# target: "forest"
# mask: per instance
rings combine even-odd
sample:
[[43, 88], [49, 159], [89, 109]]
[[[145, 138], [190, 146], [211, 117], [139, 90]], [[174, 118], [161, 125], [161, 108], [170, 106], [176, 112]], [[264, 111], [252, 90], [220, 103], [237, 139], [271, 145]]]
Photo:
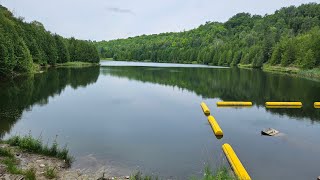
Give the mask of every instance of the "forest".
[[73, 38], [64, 38], [56, 34], [54, 34], [46, 30], [40, 22], [34, 21], [30, 23], [25, 22], [22, 17], [16, 17], [6, 8], [0, 5], [0, 78], [22, 73], [30, 73], [38, 66], [55, 66], [56, 64], [76, 61], [98, 63], [99, 61], [99, 54], [92, 42], [80, 40]]
[[193, 63], [224, 66], [232, 66], [240, 64], [255, 68], [261, 68], [264, 64], [272, 66], [294, 67], [304, 69], [311, 69], [320, 66], [320, 4], [314, 3], [309, 3], [297, 7], [293, 6], [281, 8], [272, 14], [263, 16], [246, 13], [240, 13], [235, 15], [225, 22], [207, 22], [197, 28], [188, 31], [178, 32], [174, 32], [140, 36], [108, 41], [95, 42], [101, 58], [112, 58], [116, 60], [141, 61], [180, 63]]

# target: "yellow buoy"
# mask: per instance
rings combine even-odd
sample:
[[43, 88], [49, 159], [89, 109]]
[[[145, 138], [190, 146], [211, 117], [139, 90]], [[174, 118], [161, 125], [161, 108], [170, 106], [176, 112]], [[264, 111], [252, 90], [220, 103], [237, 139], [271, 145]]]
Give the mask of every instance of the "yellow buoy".
[[203, 111], [206, 116], [210, 115], [210, 111], [206, 104], [203, 102], [201, 103], [201, 107]]
[[230, 106], [230, 107], [237, 106], [252, 106], [252, 102], [248, 102], [232, 101], [224, 101], [222, 102], [217, 102], [217, 106], [223, 107]]
[[212, 116], [208, 116], [208, 121], [211, 126], [213, 130], [215, 135], [218, 136], [223, 136], [223, 132], [219, 125], [216, 121], [214, 117]]
[[224, 152], [234, 172], [238, 178], [240, 180], [251, 180], [251, 178], [242, 164], [235, 153], [233, 149], [228, 143], [222, 145], [222, 149]]
[[302, 103], [300, 102], [266, 102], [265, 105], [268, 106], [302, 106]]
[[316, 108], [320, 108], [320, 102], [314, 102], [314, 107]]
[[275, 108], [273, 109], [280, 108], [286, 108], [289, 109], [287, 108], [293, 109], [302, 108], [302, 106], [271, 106], [267, 105], [266, 108]]

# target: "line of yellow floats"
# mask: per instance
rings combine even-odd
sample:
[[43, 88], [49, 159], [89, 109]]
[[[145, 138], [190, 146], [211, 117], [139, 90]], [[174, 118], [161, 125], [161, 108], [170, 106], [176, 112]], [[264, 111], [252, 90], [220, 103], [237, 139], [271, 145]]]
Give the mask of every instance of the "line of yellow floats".
[[[244, 167], [231, 146], [232, 145], [226, 144], [222, 144], [222, 149], [226, 156], [228, 160], [228, 161], [239, 180], [251, 180], [251, 178]], [[200, 104], [204, 114], [208, 117], [208, 121], [215, 135], [220, 140], [223, 136], [223, 132], [215, 118], [212, 116], [208, 107], [203, 101], [201, 104]], [[228, 106], [226, 107], [235, 106], [252, 106], [252, 102], [218, 102], [217, 105], [220, 106]]]
[[[230, 145], [226, 143], [222, 145], [222, 149], [225, 155], [235, 174], [238, 178], [240, 180], [251, 180], [251, 178], [231, 146], [232, 145]], [[223, 132], [215, 118], [211, 115], [210, 110], [207, 105], [203, 102], [200, 104], [204, 114], [208, 117], [208, 121], [214, 133], [219, 140], [223, 137]], [[300, 108], [302, 107], [302, 103], [300, 102], [266, 102], [265, 104], [266, 108]], [[217, 106], [220, 107], [252, 107], [252, 102], [229, 101], [223, 101], [225, 102], [217, 102]], [[320, 108], [320, 102], [314, 102], [314, 108]]]
[[[302, 108], [302, 102], [266, 102], [265, 105], [266, 108]], [[250, 107], [254, 104], [251, 102], [233, 101], [225, 101], [221, 102], [218, 102], [216, 103], [218, 107]], [[314, 108], [320, 108], [320, 102], [314, 102]]]

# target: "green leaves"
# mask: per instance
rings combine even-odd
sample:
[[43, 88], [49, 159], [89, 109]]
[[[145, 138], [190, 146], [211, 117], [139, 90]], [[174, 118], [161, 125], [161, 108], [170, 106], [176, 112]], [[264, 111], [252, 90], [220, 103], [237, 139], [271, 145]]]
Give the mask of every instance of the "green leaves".
[[50, 32], [46, 31], [41, 23], [35, 21], [30, 23], [26, 23], [21, 20], [14, 17], [10, 11], [0, 5], [0, 76], [9, 76], [15, 73], [30, 73], [33, 69], [33, 62], [42, 65], [54, 65], [57, 63], [62, 63], [69, 62], [71, 60], [96, 63], [99, 62], [99, 56], [95, 47], [91, 42], [72, 39], [65, 39], [60, 36], [51, 34]]
[[[187, 63], [197, 62], [203, 64], [218, 65], [225, 66], [236, 65], [240, 63], [253, 65], [252, 67], [259, 68], [265, 63], [273, 65], [291, 66], [308, 68], [312, 68], [320, 65], [320, 12], [320, 4], [312, 3], [296, 7], [292, 6], [281, 9], [270, 15], [266, 15], [263, 17], [246, 13], [241, 13], [237, 14], [224, 23], [212, 22], [208, 22], [194, 29], [177, 33], [163, 33], [155, 35], [139, 36], [130, 38], [98, 42], [94, 44], [99, 49], [101, 58], [113, 58], [116, 60], [132, 60], [139, 61], [150, 60], [154, 62]], [[306, 52], [310, 49], [313, 51], [315, 63], [310, 53], [306, 61]]]

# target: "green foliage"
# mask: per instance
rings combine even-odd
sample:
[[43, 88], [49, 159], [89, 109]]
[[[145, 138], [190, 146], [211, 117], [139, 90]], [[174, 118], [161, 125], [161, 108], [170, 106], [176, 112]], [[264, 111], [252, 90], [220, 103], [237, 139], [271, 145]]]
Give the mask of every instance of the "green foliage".
[[133, 175], [130, 176], [130, 180], [156, 180], [159, 178], [155, 177], [155, 178], [151, 176], [145, 176], [139, 171]]
[[17, 162], [15, 158], [6, 157], [3, 161], [2, 159], [2, 163], [7, 166], [6, 167], [6, 168], [9, 173], [16, 174], [23, 174], [23, 171], [17, 167]]
[[58, 177], [57, 176], [57, 174], [55, 168], [50, 168], [48, 165], [45, 169], [45, 170], [44, 174], [46, 178], [51, 179]]
[[291, 64], [295, 61], [296, 57], [295, 43], [294, 42], [292, 39], [290, 39], [286, 42], [286, 46], [284, 50], [283, 57], [281, 60], [281, 65], [283, 66], [287, 66]]
[[316, 62], [314, 53], [313, 52], [310, 48], [306, 53], [304, 58], [302, 62], [302, 67], [306, 69], [310, 69], [314, 67]]
[[25, 170], [23, 174], [25, 175], [25, 179], [28, 180], [36, 180], [36, 170], [33, 168]]
[[70, 56], [69, 51], [65, 42], [64, 43], [64, 39], [60, 36], [58, 35], [54, 35], [56, 44], [57, 46], [58, 52], [58, 56], [57, 63], [65, 63], [70, 61]]
[[70, 157], [67, 147], [60, 149], [56, 140], [55, 139], [50, 148], [48, 145], [43, 145], [42, 140], [38, 139], [33, 138], [30, 134], [22, 137], [18, 136], [13, 136], [11, 137], [7, 140], [5, 142], [12, 146], [16, 146], [28, 152], [34, 153], [41, 154], [48, 156], [54, 157], [65, 160], [65, 162], [67, 166], [71, 166], [72, 163], [74, 159], [71, 155]]
[[[190, 63], [196, 61], [200, 64], [205, 64], [227, 66], [233, 66], [239, 64], [252, 64], [252, 67], [259, 68], [266, 63], [273, 65], [292, 66], [298, 67], [313, 68], [320, 65], [320, 4], [314, 3], [310, 3], [296, 7], [292, 6], [280, 9], [273, 14], [263, 16], [251, 15], [247, 13], [240, 13], [234, 16], [224, 23], [214, 22], [209, 22], [194, 29], [177, 33], [163, 33], [156, 35], [145, 35], [116, 40], [96, 42], [95, 44], [102, 58], [112, 58], [115, 60], [141, 61], [148, 60], [155, 62]], [[309, 56], [308, 59], [316, 62], [306, 62], [308, 60], [304, 57], [310, 48], [313, 53], [314, 59]]]
[[5, 157], [13, 158], [14, 156], [14, 155], [9, 148], [4, 148], [0, 147], [0, 156]]
[[19, 174], [24, 175], [26, 180], [34, 180], [36, 179], [35, 170], [34, 168], [29, 169], [25, 170], [18, 168], [17, 164], [17, 160], [13, 157], [6, 157], [6, 158], [2, 160], [2, 162], [6, 167], [6, 169], [9, 173], [14, 174]]
[[99, 62], [99, 54], [92, 42], [73, 39], [67, 39], [55, 34], [46, 31], [41, 23], [34, 21], [30, 23], [23, 22], [22, 20], [14, 17], [11, 12], [4, 7], [0, 5], [0, 76], [9, 76], [15, 73], [30, 73], [33, 69], [33, 63], [44, 65], [48, 64], [53, 66], [57, 63], [62, 63], [69, 62], [70, 60], [94, 63]]
[[209, 167], [206, 167], [205, 169], [205, 173], [203, 178], [201, 179], [204, 180], [236, 180], [236, 178], [231, 175], [230, 174], [230, 173], [226, 167], [222, 167], [216, 170], [213, 174]]

